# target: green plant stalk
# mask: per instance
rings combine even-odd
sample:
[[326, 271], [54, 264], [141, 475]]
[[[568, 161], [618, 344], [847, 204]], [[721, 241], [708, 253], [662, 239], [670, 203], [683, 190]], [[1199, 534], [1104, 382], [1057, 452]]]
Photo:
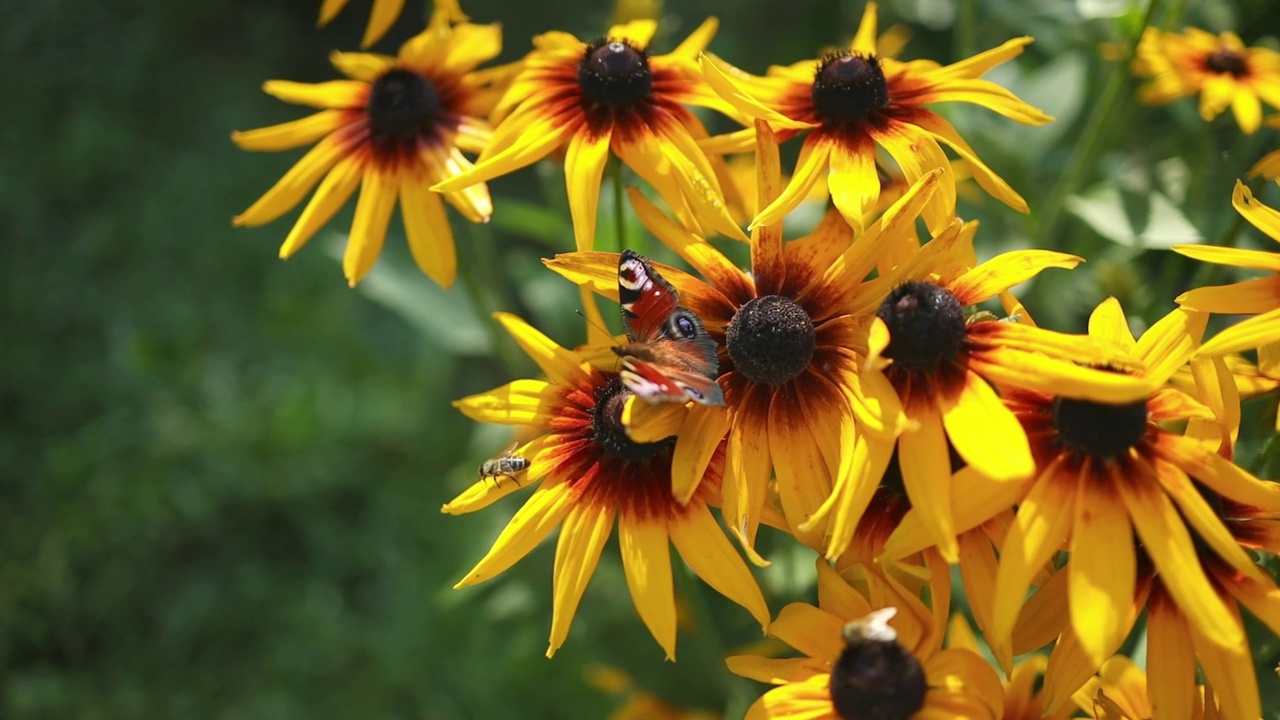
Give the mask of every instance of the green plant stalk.
[[958, 10], [955, 39], [957, 56], [963, 58], [970, 57], [977, 53], [976, 24], [977, 13], [976, 6], [976, 0], [960, 0]]
[[624, 164], [615, 156], [611, 161], [611, 178], [614, 218], [616, 248], [619, 252], [629, 247], [626, 235], [626, 198], [624, 182]]
[[1127, 84], [1131, 62], [1144, 31], [1163, 4], [1163, 0], [1151, 0], [1140, 27], [1129, 40], [1123, 60], [1114, 68], [1088, 120], [1077, 150], [1067, 168], [1049, 195], [1036, 226], [1037, 234], [1042, 247], [1051, 249], [1057, 246], [1058, 225], [1067, 196], [1076, 191], [1102, 149], [1102, 141], [1107, 124]]

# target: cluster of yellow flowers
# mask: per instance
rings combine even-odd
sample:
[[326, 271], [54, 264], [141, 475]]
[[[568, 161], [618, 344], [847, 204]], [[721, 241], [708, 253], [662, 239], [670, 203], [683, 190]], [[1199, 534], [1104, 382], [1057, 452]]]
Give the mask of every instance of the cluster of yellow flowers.
[[[459, 588], [501, 575], [558, 528], [549, 656], [566, 641], [574, 613], [617, 521], [622, 566], [637, 612], [669, 660], [675, 658], [677, 627], [670, 547], [707, 584], [748, 611], [768, 634], [799, 650], [800, 658], [729, 657], [732, 672], [776, 686], [752, 705], [748, 718], [1029, 718], [1084, 713], [1103, 718], [1258, 718], [1262, 710], [1241, 608], [1280, 635], [1280, 590], [1253, 552], [1280, 553], [1280, 484], [1252, 476], [1233, 460], [1243, 398], [1280, 387], [1280, 275], [1184, 293], [1176, 309], [1135, 338], [1116, 299], [1097, 305], [1085, 336], [1042, 329], [1009, 290], [1049, 268], [1073, 269], [1083, 258], [1045, 250], [1013, 250], [979, 263], [973, 246], [978, 224], [956, 217], [956, 155], [982, 190], [1022, 213], [1029, 206], [930, 105], [966, 101], [1030, 126], [1053, 119], [982, 75], [1024, 51], [1026, 36], [949, 65], [893, 59], [892, 38], [878, 38], [876, 5], [870, 2], [849, 46], [753, 77], [706, 50], [717, 24], [709, 19], [666, 55], [649, 51], [656, 23], [634, 19], [587, 43], [561, 31], [539, 35], [530, 54], [513, 64], [476, 69], [501, 51], [499, 26], [470, 24], [456, 6], [438, 5], [426, 30], [390, 56], [335, 52], [332, 63], [349, 79], [310, 85], [272, 80], [267, 93], [321, 110], [308, 118], [232, 136], [246, 150], [315, 146], [235, 223], [252, 226], [274, 220], [315, 190], [280, 251], [292, 255], [361, 187], [343, 266], [353, 286], [374, 266], [398, 200], [412, 255], [428, 277], [448, 287], [457, 266], [445, 200], [471, 222], [487, 222], [494, 209], [485, 182], [560, 152], [577, 248], [544, 263], [583, 289], [588, 343], [566, 349], [512, 314], [496, 317], [543, 372], [455, 402], [470, 419], [525, 428], [517, 447], [486, 464], [485, 476], [443, 508], [449, 514], [472, 513], [533, 484], [537, 487]], [[1199, 92], [1206, 120], [1231, 105], [1246, 133], [1262, 123], [1259, 100], [1280, 105], [1280, 63], [1233, 37], [1147, 32], [1135, 69], [1154, 78], [1141, 97], [1159, 103]], [[630, 187], [631, 207], [644, 227], [695, 272], [593, 247], [602, 177], [610, 161], [628, 166], [667, 208]], [[814, 550], [818, 600], [771, 611], [750, 567], [770, 564], [756, 543], [763, 524]], [[1174, 248], [1195, 259], [1280, 273], [1280, 253], [1196, 246]], [[782, 223], [824, 177], [832, 206], [809, 235], [785, 240]], [[1237, 182], [1234, 206], [1257, 229], [1280, 242], [1280, 216]], [[1117, 653], [1145, 612], [1148, 652], [1145, 672]], [[622, 303], [626, 338], [609, 336], [595, 296]], [[743, 270], [706, 238], [714, 234], [749, 244], [750, 270]], [[1255, 315], [1202, 343], [1210, 312]], [[402, 3], [378, 0], [366, 44], [377, 40]], [[951, 612], [953, 564], [979, 634]], [[753, 152], [754, 182], [735, 183], [725, 156]], [[778, 145], [802, 136], [797, 166], [784, 181]], [[691, 106], [715, 112], [741, 129], [714, 136]], [[1254, 172], [1276, 175], [1280, 153], [1272, 153]], [[1235, 354], [1257, 349], [1256, 365]], [[343, 4], [325, 1], [325, 19]]]

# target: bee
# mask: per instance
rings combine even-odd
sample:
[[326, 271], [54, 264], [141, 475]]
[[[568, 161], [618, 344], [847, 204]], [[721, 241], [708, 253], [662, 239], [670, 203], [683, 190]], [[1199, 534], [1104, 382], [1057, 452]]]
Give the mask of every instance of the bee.
[[479, 475], [481, 479], [493, 479], [496, 487], [500, 478], [505, 477], [509, 478], [518, 485], [520, 484], [514, 475], [527, 469], [531, 462], [526, 458], [512, 454], [519, 444], [516, 440], [498, 456], [484, 461], [479, 468]]

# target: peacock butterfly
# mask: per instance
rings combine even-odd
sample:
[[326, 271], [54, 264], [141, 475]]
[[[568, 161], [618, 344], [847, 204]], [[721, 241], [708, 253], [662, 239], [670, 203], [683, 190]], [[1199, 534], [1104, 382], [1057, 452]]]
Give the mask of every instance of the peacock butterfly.
[[719, 367], [716, 344], [693, 313], [679, 305], [679, 297], [674, 288], [656, 272], [648, 260], [629, 248], [619, 256], [618, 283], [623, 324], [629, 343], [612, 349], [622, 358], [621, 379], [627, 389], [649, 402], [683, 402], [691, 400], [704, 405], [721, 406], [725, 404], [723, 391], [716, 381]]

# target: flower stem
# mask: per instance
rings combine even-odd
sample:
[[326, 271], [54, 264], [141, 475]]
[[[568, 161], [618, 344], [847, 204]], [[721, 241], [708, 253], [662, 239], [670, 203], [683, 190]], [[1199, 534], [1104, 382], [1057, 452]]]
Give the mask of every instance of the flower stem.
[[969, 57], [977, 53], [976, 31], [976, 21], [977, 13], [975, 0], [960, 0], [956, 28], [956, 40], [957, 56], [962, 57]]
[[1126, 51], [1122, 59], [1113, 69], [1101, 94], [1088, 119], [1079, 144], [1068, 166], [1046, 201], [1037, 224], [1037, 233], [1041, 247], [1054, 248], [1057, 244], [1058, 224], [1067, 196], [1078, 189], [1087, 172], [1092, 169], [1098, 155], [1103, 148], [1104, 131], [1128, 82], [1131, 63], [1145, 29], [1158, 12], [1164, 0], [1151, 0], [1140, 26], [1128, 40]]
[[624, 185], [624, 166], [621, 160], [615, 157], [611, 163], [611, 180], [614, 216], [616, 249], [620, 251], [629, 247], [626, 235], [626, 197]]

